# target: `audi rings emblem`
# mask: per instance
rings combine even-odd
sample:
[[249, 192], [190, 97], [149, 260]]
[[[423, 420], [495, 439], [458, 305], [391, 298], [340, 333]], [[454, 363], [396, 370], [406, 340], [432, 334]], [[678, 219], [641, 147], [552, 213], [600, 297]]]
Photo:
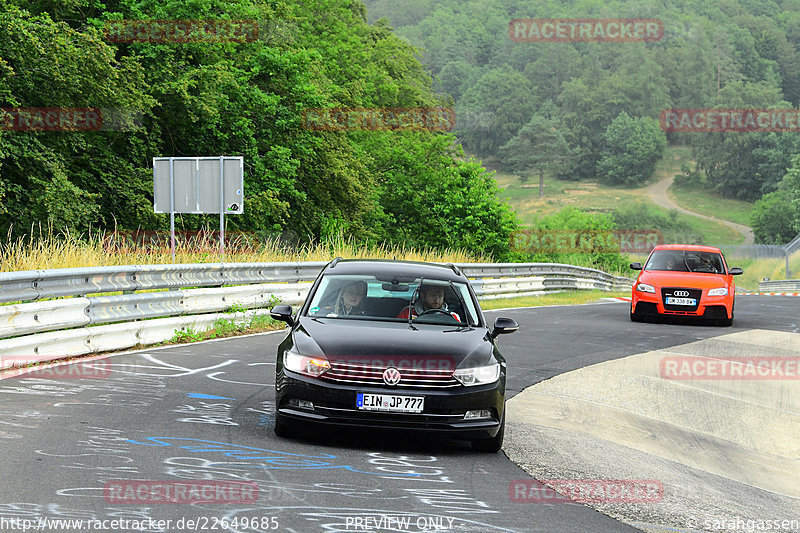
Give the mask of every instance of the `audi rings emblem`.
[[673, 292], [673, 295], [679, 297], [688, 297], [689, 295], [689, 291], [682, 290], [678, 290]]
[[392, 386], [398, 384], [401, 378], [401, 375], [398, 369], [394, 367], [388, 367], [383, 373], [383, 379], [386, 384]]

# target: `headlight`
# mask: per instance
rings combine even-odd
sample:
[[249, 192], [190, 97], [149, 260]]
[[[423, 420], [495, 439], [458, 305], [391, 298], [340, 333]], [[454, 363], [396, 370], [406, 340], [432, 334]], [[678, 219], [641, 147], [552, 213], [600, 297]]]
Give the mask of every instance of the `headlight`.
[[725, 286], [721, 288], [717, 288], [709, 290], [708, 295], [709, 296], [724, 296], [728, 294], [728, 290]]
[[306, 356], [300, 354], [292, 350], [285, 350], [283, 360], [284, 367], [288, 370], [314, 377], [318, 377], [331, 368], [329, 362], [325, 359]]
[[461, 383], [466, 386], [470, 386], [494, 383], [499, 379], [500, 371], [500, 363], [496, 363], [485, 366], [456, 370], [453, 375]]
[[641, 292], [655, 293], [655, 288], [651, 285], [643, 283], [639, 283], [637, 286], [637, 290]]

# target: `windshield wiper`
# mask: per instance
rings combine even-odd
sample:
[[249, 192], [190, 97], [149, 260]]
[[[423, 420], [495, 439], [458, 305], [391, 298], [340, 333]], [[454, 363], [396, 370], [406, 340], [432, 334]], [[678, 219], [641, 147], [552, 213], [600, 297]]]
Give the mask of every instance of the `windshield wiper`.
[[452, 281], [450, 280], [449, 279], [449, 284], [451, 288], [456, 295], [458, 299], [461, 306], [462, 312], [463, 312], [465, 316], [465, 320], [466, 320], [466, 316], [468, 313], [466, 304], [464, 300], [459, 291], [457, 291]]

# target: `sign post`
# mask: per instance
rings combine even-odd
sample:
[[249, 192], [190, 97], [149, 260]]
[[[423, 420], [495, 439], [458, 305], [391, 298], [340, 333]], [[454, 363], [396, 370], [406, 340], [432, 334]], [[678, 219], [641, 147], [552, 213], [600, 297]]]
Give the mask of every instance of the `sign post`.
[[224, 248], [225, 214], [243, 214], [243, 156], [219, 156], [217, 157], [171, 157], [153, 158], [154, 200], [154, 213], [170, 213], [170, 237], [172, 262], [175, 263], [175, 230], [174, 217], [175, 213], [207, 214], [220, 214], [220, 260], [224, 261]]

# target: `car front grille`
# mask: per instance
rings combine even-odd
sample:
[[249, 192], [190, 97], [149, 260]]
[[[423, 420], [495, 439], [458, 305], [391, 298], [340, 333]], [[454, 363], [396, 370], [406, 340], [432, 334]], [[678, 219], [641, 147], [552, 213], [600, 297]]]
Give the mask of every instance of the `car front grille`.
[[[702, 290], [676, 287], [661, 288], [662, 301], [666, 311], [679, 311], [688, 312], [695, 311], [699, 305], [702, 292]], [[688, 292], [688, 296], [681, 296], [695, 299], [695, 306], [679, 305], [666, 305], [666, 298], [669, 296], [675, 296], [675, 291], [684, 291]]]
[[398, 368], [402, 378], [396, 385], [390, 386], [383, 381], [383, 373], [389, 366], [379, 366], [331, 361], [330, 362], [332, 368], [319, 377], [324, 380], [342, 383], [364, 385], [394, 389], [401, 388], [448, 388], [461, 386], [460, 382], [453, 377], [453, 371], [444, 369], [404, 368]]

